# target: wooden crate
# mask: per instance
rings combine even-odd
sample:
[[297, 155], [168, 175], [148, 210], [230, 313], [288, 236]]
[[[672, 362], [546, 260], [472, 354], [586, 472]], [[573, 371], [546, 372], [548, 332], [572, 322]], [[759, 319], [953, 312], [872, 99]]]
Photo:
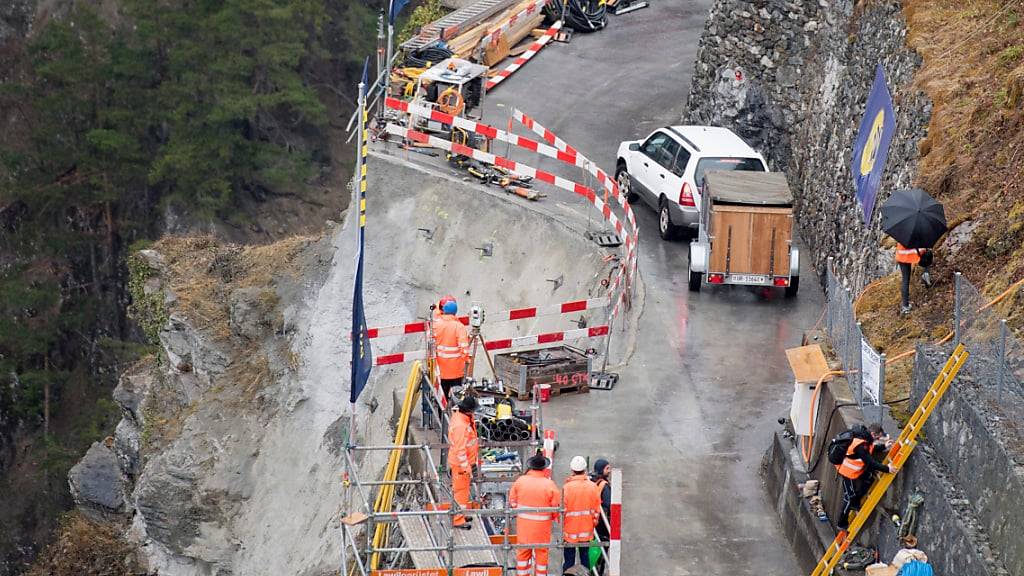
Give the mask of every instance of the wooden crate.
[[[728, 205], [716, 205], [711, 207], [710, 228], [712, 236], [710, 260], [708, 266], [708, 273], [752, 274], [782, 276], [789, 276], [790, 252], [793, 224], [792, 208]], [[774, 238], [774, 268], [770, 265]]]
[[[520, 400], [528, 400], [535, 385], [547, 384], [551, 386], [551, 395], [556, 396], [569, 392], [582, 393], [589, 392], [591, 365], [591, 358], [563, 345], [544, 349], [496, 355], [494, 359], [495, 367], [498, 376], [509, 390]], [[553, 362], [543, 365], [529, 365], [529, 359], [549, 358]]]

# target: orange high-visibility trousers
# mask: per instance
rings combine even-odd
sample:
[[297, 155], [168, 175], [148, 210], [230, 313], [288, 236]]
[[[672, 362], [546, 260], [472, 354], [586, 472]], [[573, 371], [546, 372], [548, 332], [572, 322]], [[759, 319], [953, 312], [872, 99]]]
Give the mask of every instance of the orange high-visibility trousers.
[[[467, 508], [470, 501], [470, 484], [471, 476], [470, 472], [460, 472], [456, 470], [452, 472], [452, 485], [455, 501], [461, 508]], [[465, 515], [459, 514], [453, 518], [453, 524], [457, 526], [466, 523]]]
[[549, 550], [546, 548], [522, 548], [516, 550], [516, 576], [530, 576], [532, 572], [536, 576], [547, 576], [547, 571], [549, 556]]

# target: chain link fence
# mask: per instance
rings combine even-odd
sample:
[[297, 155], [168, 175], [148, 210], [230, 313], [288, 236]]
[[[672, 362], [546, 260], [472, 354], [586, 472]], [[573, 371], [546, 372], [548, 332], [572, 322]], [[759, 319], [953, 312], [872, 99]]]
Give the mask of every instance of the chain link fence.
[[867, 342], [854, 312], [854, 295], [835, 274], [833, 260], [829, 257], [826, 269], [826, 329], [835, 355], [840, 362], [854, 399], [860, 406], [877, 408], [873, 410], [866, 410], [871, 421], [881, 420], [881, 405], [884, 393], [885, 367], [885, 355], [879, 353]]
[[1024, 388], [1020, 385], [1024, 380], [1024, 345], [1008, 328], [1005, 321], [990, 306], [991, 299], [983, 295], [980, 290], [958, 272], [955, 277], [954, 330], [954, 345], [962, 342], [971, 354], [970, 361], [981, 385], [993, 388], [1000, 401], [1005, 393], [1014, 394], [1019, 398], [1024, 397]]

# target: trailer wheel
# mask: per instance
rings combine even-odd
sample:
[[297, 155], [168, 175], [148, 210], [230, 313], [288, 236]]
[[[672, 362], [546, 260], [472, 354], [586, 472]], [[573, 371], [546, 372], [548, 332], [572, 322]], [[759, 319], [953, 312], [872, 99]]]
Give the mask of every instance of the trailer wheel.
[[796, 296], [799, 288], [799, 275], [791, 277], [790, 285], [785, 288], [785, 297], [790, 298]]
[[691, 292], [700, 292], [702, 282], [703, 278], [703, 274], [699, 272], [695, 272], [691, 270], [689, 272], [688, 287]]

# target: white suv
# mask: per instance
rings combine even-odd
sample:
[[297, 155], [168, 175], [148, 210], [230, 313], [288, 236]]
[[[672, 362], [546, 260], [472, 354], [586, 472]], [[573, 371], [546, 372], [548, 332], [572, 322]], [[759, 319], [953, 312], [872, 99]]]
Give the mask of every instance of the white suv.
[[730, 130], [720, 127], [692, 126], [671, 126], [655, 130], [643, 141], [625, 141], [620, 144], [617, 154], [616, 177], [617, 183], [630, 201], [635, 201], [638, 196], [659, 212], [659, 231], [662, 238], [668, 241], [678, 237], [683, 230], [696, 232], [699, 222], [699, 213], [704, 173], [714, 170], [726, 170], [767, 171], [767, 164], [761, 156]]

